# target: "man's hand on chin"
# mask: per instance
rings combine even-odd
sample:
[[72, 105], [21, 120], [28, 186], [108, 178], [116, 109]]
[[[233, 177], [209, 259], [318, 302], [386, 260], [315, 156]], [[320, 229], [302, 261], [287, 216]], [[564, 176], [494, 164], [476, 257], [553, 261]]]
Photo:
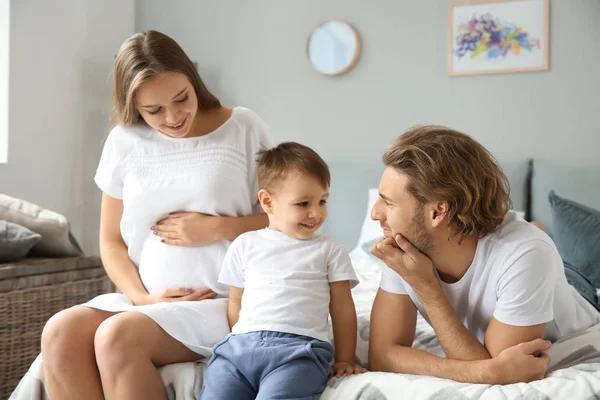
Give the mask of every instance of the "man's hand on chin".
[[393, 237], [386, 237], [374, 244], [369, 251], [375, 256], [381, 260], [389, 267], [396, 272], [417, 292], [432, 285], [439, 286], [432, 262], [427, 256], [422, 253], [400, 234], [397, 234]]

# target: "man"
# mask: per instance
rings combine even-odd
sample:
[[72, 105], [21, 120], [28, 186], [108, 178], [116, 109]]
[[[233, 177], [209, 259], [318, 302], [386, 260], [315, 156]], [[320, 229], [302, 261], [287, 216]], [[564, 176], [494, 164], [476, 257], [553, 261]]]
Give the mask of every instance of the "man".
[[[380, 197], [372, 208], [371, 217], [380, 222], [386, 237], [369, 250], [386, 264], [371, 315], [370, 366], [374, 370], [436, 376], [471, 383], [505, 384], [543, 379], [550, 361], [544, 351], [550, 347], [550, 343], [563, 335], [600, 323], [600, 313], [567, 283], [562, 261], [551, 239], [541, 230], [520, 219], [511, 210], [508, 181], [490, 153], [477, 142], [465, 134], [438, 125], [413, 128], [397, 139], [383, 156], [386, 167], [379, 186]], [[411, 347], [415, 334], [417, 309], [434, 329], [447, 358], [440, 358]]]

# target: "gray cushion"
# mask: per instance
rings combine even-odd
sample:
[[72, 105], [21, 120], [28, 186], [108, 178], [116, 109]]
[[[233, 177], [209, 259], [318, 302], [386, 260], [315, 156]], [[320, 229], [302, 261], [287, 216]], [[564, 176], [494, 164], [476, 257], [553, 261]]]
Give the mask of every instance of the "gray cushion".
[[564, 262], [569, 265], [590, 281], [596, 287], [600, 287], [600, 211], [585, 206], [573, 201], [560, 197], [552, 190], [548, 196], [551, 207], [553, 226], [553, 238]]
[[51, 210], [45, 209], [37, 205], [18, 198], [14, 198], [0, 193], [0, 220], [5, 220], [25, 227], [41, 235], [42, 238], [31, 251], [38, 256], [63, 257], [81, 255], [81, 250], [70, 233], [70, 224], [65, 216]]
[[2, 220], [0, 220], [0, 262], [6, 262], [15, 261], [24, 258], [35, 244], [36, 244], [41, 240], [41, 236], [20, 225]]
[[571, 200], [595, 209], [600, 209], [600, 167], [576, 167], [558, 164], [542, 160], [534, 160], [531, 195], [532, 199], [531, 219], [539, 221], [543, 224], [546, 232], [550, 234], [553, 232], [552, 225], [552, 216], [549, 202], [548, 201], [548, 195], [551, 190], [555, 190], [560, 195]]

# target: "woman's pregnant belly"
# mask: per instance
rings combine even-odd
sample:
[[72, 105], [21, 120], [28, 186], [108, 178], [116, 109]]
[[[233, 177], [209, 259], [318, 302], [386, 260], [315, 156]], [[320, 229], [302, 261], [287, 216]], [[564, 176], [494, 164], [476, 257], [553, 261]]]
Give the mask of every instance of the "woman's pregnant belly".
[[209, 287], [222, 297], [228, 293], [228, 287], [217, 282], [222, 261], [230, 242], [220, 241], [207, 246], [195, 247], [187, 247], [167, 245], [161, 242], [160, 238], [149, 232], [140, 250], [139, 272], [142, 282], [149, 293], [156, 293], [168, 288], [187, 288], [196, 289], [202, 287]]

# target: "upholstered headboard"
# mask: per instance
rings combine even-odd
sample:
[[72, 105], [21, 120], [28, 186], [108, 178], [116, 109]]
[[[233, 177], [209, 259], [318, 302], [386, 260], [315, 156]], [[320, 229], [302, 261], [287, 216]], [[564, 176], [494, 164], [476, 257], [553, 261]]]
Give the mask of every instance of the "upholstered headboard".
[[[362, 224], [367, 212], [368, 189], [378, 187], [380, 178], [384, 168], [381, 159], [374, 159], [369, 162], [340, 162], [327, 160], [332, 176], [329, 205], [329, 216], [321, 230], [322, 233], [332, 236], [350, 251], [356, 246]], [[514, 210], [528, 212], [529, 187], [528, 182], [529, 160], [523, 160], [501, 163], [502, 167], [509, 180], [511, 187], [511, 196]]]
[[328, 203], [328, 218], [321, 229], [322, 233], [332, 236], [349, 250], [353, 249], [356, 245], [362, 223], [366, 214], [369, 188], [377, 188], [384, 168], [383, 163], [375, 161], [371, 163], [328, 162], [331, 173], [331, 180], [330, 197]]
[[544, 160], [535, 159], [533, 163], [533, 171], [531, 189], [531, 219], [540, 221], [548, 233], [552, 233], [552, 219], [550, 205], [548, 199], [549, 191], [554, 190], [560, 196], [600, 211], [600, 167], [578, 167], [562, 165]]

